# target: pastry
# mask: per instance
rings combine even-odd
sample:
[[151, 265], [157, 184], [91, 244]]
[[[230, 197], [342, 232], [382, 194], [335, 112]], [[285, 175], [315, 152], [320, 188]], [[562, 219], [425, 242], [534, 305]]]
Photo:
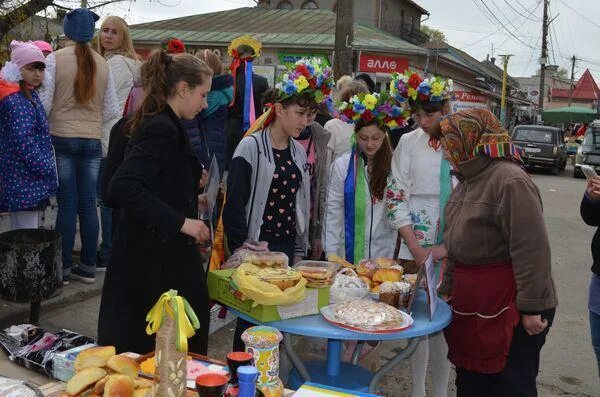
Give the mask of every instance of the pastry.
[[108, 375], [101, 379], [97, 382], [96, 383], [94, 387], [94, 392], [99, 395], [101, 395], [103, 394], [106, 383], [108, 381], [109, 377]]
[[104, 397], [132, 397], [134, 392], [134, 388], [135, 386], [133, 378], [126, 375], [118, 374], [111, 375], [106, 383], [104, 391]]
[[282, 291], [283, 291], [296, 285], [302, 278], [302, 274], [295, 269], [287, 268], [271, 268], [267, 267], [263, 268], [253, 265], [238, 268], [238, 271], [245, 271], [247, 276], [248, 275], [254, 276], [263, 281], [276, 286]]
[[379, 269], [373, 274], [372, 281], [380, 283], [388, 281], [389, 282], [394, 282], [401, 281], [403, 276], [403, 272], [401, 270], [393, 268], [383, 268]]
[[331, 310], [335, 317], [343, 323], [354, 326], [378, 328], [377, 327], [393, 326], [400, 325], [403, 320], [402, 314], [396, 309], [386, 304], [369, 300], [355, 300], [357, 301], [346, 302], [332, 305]]
[[74, 396], [79, 394], [93, 386], [100, 380], [105, 377], [107, 373], [104, 369], [96, 367], [91, 367], [89, 368], [85, 368], [75, 373], [69, 381], [66, 386], [66, 390], [69, 395]]
[[380, 268], [388, 268], [394, 265], [397, 265], [397, 261], [391, 258], [381, 257], [377, 258], [376, 258], [372, 261]]
[[133, 397], [153, 397], [153, 388], [151, 387], [147, 388], [141, 388], [135, 389], [133, 393]]
[[288, 257], [284, 253], [278, 252], [250, 252], [242, 255], [241, 261], [245, 263], [251, 263], [256, 266], [263, 267], [280, 267], [278, 268], [288, 267]]
[[365, 276], [371, 278], [378, 267], [376, 263], [372, 261], [368, 260], [364, 260], [359, 263], [359, 264], [356, 269], [357, 274], [360, 276]]
[[372, 280], [369, 278], [365, 276], [359, 276], [360, 280], [362, 280], [367, 286], [370, 290], [372, 289], [373, 285]]
[[150, 380], [143, 378], [135, 378], [134, 381], [134, 385], [136, 389], [147, 388], [152, 388], [154, 385], [154, 383]]
[[140, 371], [140, 367], [138, 363], [134, 360], [130, 358], [125, 356], [115, 355], [108, 360], [106, 366], [111, 370], [117, 373], [123, 374], [133, 378], [137, 377]]
[[76, 358], [74, 363], [74, 367], [75, 371], [90, 367], [101, 367], [105, 366], [109, 358], [116, 355], [116, 350], [114, 346], [103, 346], [101, 347], [95, 347], [87, 349], [79, 353]]
[[383, 282], [379, 288], [379, 300], [384, 303], [388, 304], [395, 307], [406, 307], [410, 296], [410, 291], [411, 287], [409, 283], [403, 282]]
[[308, 261], [304, 261], [297, 264], [294, 268], [301, 273], [303, 277], [307, 280], [307, 287], [320, 288], [330, 286], [332, 283], [335, 272], [339, 265], [330, 262]]

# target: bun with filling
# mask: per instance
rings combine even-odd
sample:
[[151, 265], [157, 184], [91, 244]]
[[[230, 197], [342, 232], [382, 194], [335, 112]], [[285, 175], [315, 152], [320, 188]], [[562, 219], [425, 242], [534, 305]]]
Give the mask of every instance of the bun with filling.
[[74, 364], [75, 372], [89, 367], [102, 367], [106, 366], [107, 360], [116, 354], [116, 350], [114, 346], [102, 346], [100, 347], [95, 347], [87, 349], [79, 353], [76, 358]]
[[88, 368], [85, 368], [75, 373], [71, 379], [68, 382], [66, 386], [66, 390], [69, 395], [74, 396], [79, 394], [93, 386], [100, 380], [105, 377], [107, 373], [104, 369], [96, 367], [92, 367]]

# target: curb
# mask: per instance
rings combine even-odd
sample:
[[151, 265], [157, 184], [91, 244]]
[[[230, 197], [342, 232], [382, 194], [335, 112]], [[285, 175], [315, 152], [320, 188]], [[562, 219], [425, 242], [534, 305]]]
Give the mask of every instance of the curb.
[[[63, 287], [61, 294], [42, 302], [41, 305], [40, 322], [43, 322], [44, 316], [60, 308], [82, 302], [91, 298], [101, 295], [104, 278], [104, 273], [96, 273], [96, 280], [94, 284], [84, 284], [77, 281], [71, 281], [70, 285]], [[0, 329], [15, 325], [29, 322], [29, 313], [30, 307], [28, 303], [17, 303], [5, 300], [0, 298]]]

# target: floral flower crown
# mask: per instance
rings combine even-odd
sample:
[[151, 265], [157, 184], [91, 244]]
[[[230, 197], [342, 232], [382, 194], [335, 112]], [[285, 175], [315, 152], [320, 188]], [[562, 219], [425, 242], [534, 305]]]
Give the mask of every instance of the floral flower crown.
[[328, 98], [335, 83], [331, 67], [323, 67], [319, 58], [304, 58], [297, 61], [292, 69], [283, 74], [275, 86], [278, 91], [278, 99], [282, 100], [305, 93], [309, 93], [314, 99], [317, 104], [320, 104]]
[[375, 93], [371, 94], [367, 93], [361, 93], [352, 97], [349, 101], [338, 104], [337, 108], [340, 113], [340, 117], [344, 122], [356, 124], [360, 119], [367, 124], [375, 120], [380, 128], [392, 130], [407, 125], [408, 112], [404, 109], [396, 105], [394, 98], [385, 93]]
[[453, 82], [451, 79], [445, 80], [438, 76], [424, 79], [415, 72], [406, 72], [405, 74], [393, 73], [390, 85], [390, 93], [398, 101], [402, 103], [408, 100], [412, 101], [417, 107], [421, 107], [424, 102], [439, 102], [450, 99], [453, 91]]

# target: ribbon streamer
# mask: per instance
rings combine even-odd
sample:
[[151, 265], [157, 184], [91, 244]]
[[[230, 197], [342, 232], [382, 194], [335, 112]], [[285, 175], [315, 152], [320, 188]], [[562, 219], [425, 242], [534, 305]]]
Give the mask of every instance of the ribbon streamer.
[[367, 194], [366, 179], [364, 174], [365, 163], [358, 151], [355, 143], [352, 148], [352, 152], [344, 185], [344, 202], [345, 236], [345, 259], [349, 262], [355, 264], [364, 258], [365, 240], [366, 206]]
[[177, 290], [171, 290], [162, 294], [158, 301], [148, 313], [146, 317], [148, 324], [146, 330], [146, 334], [151, 335], [158, 332], [163, 322], [164, 313], [166, 313], [174, 319], [176, 324], [176, 347], [179, 352], [188, 352], [188, 338], [195, 336], [195, 330], [200, 328], [199, 320], [191, 307], [185, 298], [177, 295]]

